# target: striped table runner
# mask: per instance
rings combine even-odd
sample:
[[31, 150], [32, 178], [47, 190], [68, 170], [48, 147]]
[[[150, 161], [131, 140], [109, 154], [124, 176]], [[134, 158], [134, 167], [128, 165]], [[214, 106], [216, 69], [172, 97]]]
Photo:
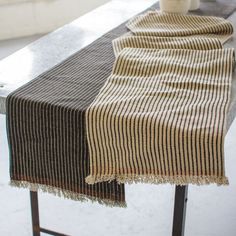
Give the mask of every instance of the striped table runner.
[[30, 188], [32, 190], [40, 190], [75, 200], [90, 200], [111, 206], [125, 206], [125, 192], [124, 185], [119, 185], [115, 182], [89, 185], [85, 182], [85, 177], [89, 175], [89, 160], [85, 126], [85, 112], [96, 96], [110, 74], [115, 59], [112, 47], [112, 40], [125, 33], [126, 30], [125, 23], [105, 35], [32, 81], [14, 92], [7, 97], [6, 106], [6, 114], [10, 156], [10, 168], [11, 186]]
[[113, 40], [113, 48], [116, 58], [120, 52], [125, 48], [139, 48], [162, 49], [180, 49], [201, 50], [205, 50], [218, 49], [222, 48], [222, 44], [221, 43], [218, 39], [212, 38], [200, 38], [168, 37], [164, 37], [142, 36], [135, 36], [125, 35], [125, 36], [117, 38], [118, 39]]
[[218, 38], [223, 43], [229, 39], [233, 33], [233, 29], [232, 24], [228, 21], [220, 17], [188, 15], [172, 14], [168, 14], [162, 13], [158, 11], [149, 11], [146, 13], [135, 17], [127, 23], [127, 27], [136, 35], [141, 36], [146, 36], [169, 37], [176, 37], [191, 36], [198, 37], [196, 36], [213, 37]]
[[86, 111], [86, 123], [90, 157], [90, 175], [86, 179], [87, 183], [92, 184], [105, 181], [116, 180], [121, 183], [143, 182], [154, 183], [170, 183], [179, 185], [190, 184], [201, 184], [216, 183], [220, 185], [228, 184], [224, 169], [224, 130], [227, 110], [230, 98], [230, 91], [234, 60], [234, 49], [198, 50], [169, 50], [141, 49], [125, 48], [119, 55], [116, 61], [111, 75], [95, 100]]

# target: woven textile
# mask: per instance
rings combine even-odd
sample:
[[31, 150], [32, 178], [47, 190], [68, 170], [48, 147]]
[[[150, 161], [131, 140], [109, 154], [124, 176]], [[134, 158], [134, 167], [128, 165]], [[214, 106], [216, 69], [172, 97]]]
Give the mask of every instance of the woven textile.
[[198, 36], [204, 35], [204, 37], [212, 37], [219, 38], [223, 44], [233, 33], [233, 29], [232, 24], [228, 21], [222, 18], [216, 17], [189, 15], [171, 14], [167, 14], [156, 11], [149, 11], [146, 13], [135, 17], [127, 23], [127, 27], [136, 35], [141, 36], [148, 36], [169, 37]]
[[119, 55], [116, 61], [111, 75], [95, 100], [86, 112], [86, 120], [90, 157], [90, 176], [85, 179], [91, 184], [103, 181], [110, 181], [115, 179], [122, 183], [131, 182], [170, 183], [179, 185], [184, 184], [198, 184], [215, 183], [222, 185], [229, 183], [224, 173], [224, 134], [225, 120], [230, 97], [230, 90], [234, 61], [234, 49], [224, 49], [204, 51], [198, 50], [163, 50], [126, 48]]
[[14, 92], [8, 96], [6, 104], [7, 114], [7, 122], [10, 156], [10, 168], [11, 184], [20, 187], [27, 187], [33, 190], [41, 190], [75, 200], [82, 200], [91, 199], [112, 206], [125, 206], [125, 200], [124, 185], [119, 185], [115, 182], [98, 184], [92, 186], [85, 183], [85, 177], [89, 175], [89, 161], [85, 125], [85, 111], [95, 98], [111, 72], [115, 58], [113, 53], [112, 44], [112, 40], [126, 32], [125, 24], [123, 24], [102, 37], [29, 83]]
[[117, 56], [122, 50], [123, 49], [127, 47], [132, 48], [140, 48], [161, 49], [180, 49], [201, 50], [205, 50], [218, 49], [222, 48], [222, 44], [221, 43], [218, 39], [208, 38], [193, 38], [163, 37], [141, 36], [125, 36], [127, 35], [118, 38], [112, 41], [115, 55]]

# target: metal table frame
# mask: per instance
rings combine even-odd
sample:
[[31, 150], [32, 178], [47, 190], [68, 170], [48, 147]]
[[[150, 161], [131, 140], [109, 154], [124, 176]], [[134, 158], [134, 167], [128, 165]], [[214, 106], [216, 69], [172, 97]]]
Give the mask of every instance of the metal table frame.
[[[175, 189], [174, 213], [173, 215], [172, 236], [184, 236], [185, 226], [185, 221], [187, 202], [188, 186], [176, 186]], [[40, 224], [39, 209], [38, 196], [38, 192], [36, 192], [30, 191], [31, 214], [32, 216], [32, 226], [33, 236], [40, 236], [40, 232], [45, 233], [50, 235], [59, 236], [70, 236], [65, 234], [60, 233], [47, 229], [41, 227]]]

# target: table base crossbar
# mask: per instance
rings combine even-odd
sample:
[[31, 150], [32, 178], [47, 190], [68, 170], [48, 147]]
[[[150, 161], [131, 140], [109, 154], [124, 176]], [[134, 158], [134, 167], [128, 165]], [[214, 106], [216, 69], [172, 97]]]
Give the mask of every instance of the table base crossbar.
[[39, 212], [38, 195], [38, 193], [33, 191], [30, 191], [30, 196], [31, 208], [32, 222], [32, 226], [33, 236], [40, 236], [41, 231], [43, 233], [44, 233], [55, 236], [70, 236], [65, 234], [60, 233], [50, 230], [40, 227]]
[[[185, 222], [186, 212], [187, 202], [188, 186], [176, 186], [175, 190], [174, 212], [173, 217], [172, 236], [184, 236]], [[37, 192], [30, 191], [31, 212], [32, 216], [32, 226], [33, 236], [40, 236], [40, 232], [45, 233], [50, 235], [59, 236], [70, 236], [65, 234], [60, 233], [40, 227], [39, 213], [38, 194]]]

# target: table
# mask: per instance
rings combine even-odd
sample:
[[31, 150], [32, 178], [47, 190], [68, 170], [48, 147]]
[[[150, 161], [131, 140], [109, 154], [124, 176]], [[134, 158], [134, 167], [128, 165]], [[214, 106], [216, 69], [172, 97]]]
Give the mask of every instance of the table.
[[[5, 103], [7, 95], [36, 77], [54, 66], [94, 41], [110, 30], [142, 11], [154, 4], [157, 0], [114, 0], [106, 4], [85, 15], [55, 31], [43, 37], [8, 57], [0, 61], [0, 113], [5, 114]], [[184, 236], [185, 214], [186, 210], [188, 186], [177, 186], [175, 192], [175, 202], [173, 218], [173, 223], [172, 236]], [[32, 220], [33, 236], [39, 236], [41, 231], [52, 235], [66, 235], [40, 227], [39, 216], [38, 197], [37, 192], [30, 191]], [[229, 129], [236, 115], [236, 73], [234, 73], [230, 107], [228, 112], [227, 123], [227, 129]], [[236, 30], [236, 11], [229, 18]], [[224, 46], [236, 48], [236, 40], [232, 39]], [[236, 38], [236, 31], [233, 36]]]

